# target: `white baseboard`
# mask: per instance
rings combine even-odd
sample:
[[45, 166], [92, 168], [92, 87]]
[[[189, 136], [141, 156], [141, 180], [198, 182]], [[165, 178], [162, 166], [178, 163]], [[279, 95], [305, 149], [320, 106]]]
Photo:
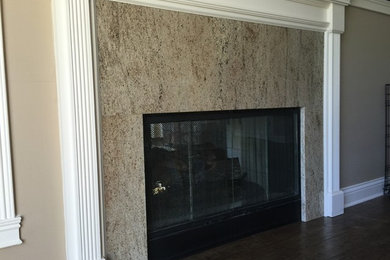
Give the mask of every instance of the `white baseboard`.
[[344, 214], [344, 195], [343, 191], [339, 190], [340, 191], [335, 191], [331, 193], [326, 193], [324, 197], [324, 216], [329, 217], [333, 217]]
[[343, 188], [341, 189], [344, 193], [344, 206], [345, 208], [356, 205], [363, 202], [379, 197], [383, 195], [384, 179], [383, 177], [380, 178], [361, 183]]

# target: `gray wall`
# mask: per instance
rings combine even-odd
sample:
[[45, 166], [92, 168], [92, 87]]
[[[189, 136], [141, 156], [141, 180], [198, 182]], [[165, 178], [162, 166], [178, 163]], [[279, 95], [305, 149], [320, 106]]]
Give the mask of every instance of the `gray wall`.
[[384, 176], [384, 127], [385, 123], [384, 116], [384, 85], [390, 82], [390, 16], [352, 7], [346, 7], [346, 32], [342, 35], [341, 56], [341, 172], [341, 188]]

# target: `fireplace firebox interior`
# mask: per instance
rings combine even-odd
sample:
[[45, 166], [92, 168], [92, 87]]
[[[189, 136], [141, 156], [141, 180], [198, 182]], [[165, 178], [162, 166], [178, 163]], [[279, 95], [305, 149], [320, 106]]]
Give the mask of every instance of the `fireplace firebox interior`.
[[266, 229], [300, 220], [301, 209], [300, 194], [300, 108], [283, 108], [279, 109], [245, 110], [157, 114], [145, 114], [143, 118], [144, 122], [144, 138], [148, 241], [148, 251], [150, 259], [171, 259], [183, 256], [208, 247]]

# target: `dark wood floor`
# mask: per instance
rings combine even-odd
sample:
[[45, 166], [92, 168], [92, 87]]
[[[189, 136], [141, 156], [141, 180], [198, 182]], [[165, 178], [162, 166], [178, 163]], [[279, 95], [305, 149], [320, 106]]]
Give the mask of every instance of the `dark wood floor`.
[[221, 246], [203, 252], [186, 258], [186, 260], [216, 260], [223, 259], [227, 260], [262, 259], [362, 259], [366, 260], [377, 259], [390, 259], [390, 197], [381, 197], [346, 209], [344, 215], [333, 218], [323, 218], [304, 223], [300, 223], [292, 224], [258, 234]]

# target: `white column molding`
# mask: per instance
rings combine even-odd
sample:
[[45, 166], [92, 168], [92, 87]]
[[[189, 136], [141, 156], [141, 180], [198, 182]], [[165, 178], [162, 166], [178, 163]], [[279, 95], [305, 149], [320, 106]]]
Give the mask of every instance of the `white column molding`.
[[327, 32], [325, 32], [324, 43], [324, 106], [323, 110], [324, 116], [324, 189], [324, 216], [328, 216], [333, 217], [344, 213], [344, 195], [340, 188], [340, 62], [341, 40], [341, 35], [344, 31], [344, 6], [333, 3], [328, 6], [328, 17], [330, 25]]
[[9, 129], [8, 108], [6, 84], [3, 38], [1, 1], [0, 4], [0, 150], [0, 226], [0, 248], [21, 244], [19, 232], [21, 220], [21, 217], [15, 215], [12, 170], [11, 160], [10, 139]]
[[94, 44], [92, 27], [93, 23], [91, 9], [94, 3], [89, 0], [53, 0], [53, 15], [55, 38], [55, 45], [60, 125], [64, 199], [66, 246], [67, 260], [102, 260], [102, 236], [100, 224], [99, 173], [98, 168], [97, 129], [96, 125], [95, 104], [94, 62], [93, 49]]

